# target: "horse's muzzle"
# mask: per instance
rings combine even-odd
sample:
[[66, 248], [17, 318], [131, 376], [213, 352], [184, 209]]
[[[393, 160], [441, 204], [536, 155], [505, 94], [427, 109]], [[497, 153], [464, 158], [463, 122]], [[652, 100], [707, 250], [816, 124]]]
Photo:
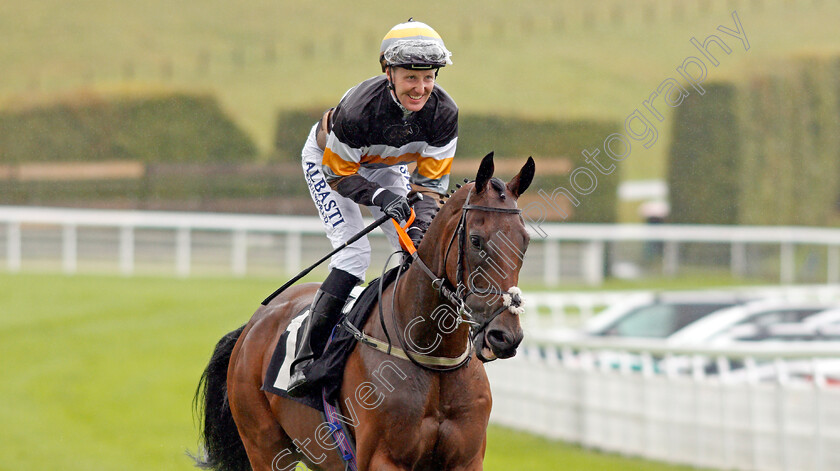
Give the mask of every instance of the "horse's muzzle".
[[514, 330], [500, 328], [496, 328], [490, 327], [481, 335], [476, 339], [475, 346], [479, 356], [483, 361], [491, 361], [495, 359], [503, 359], [513, 357], [524, 336], [521, 327]]

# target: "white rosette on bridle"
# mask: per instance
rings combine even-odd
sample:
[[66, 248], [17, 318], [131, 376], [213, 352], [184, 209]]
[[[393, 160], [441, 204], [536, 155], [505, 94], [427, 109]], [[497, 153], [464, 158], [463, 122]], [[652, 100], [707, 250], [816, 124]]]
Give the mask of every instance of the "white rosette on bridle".
[[520, 315], [524, 314], [525, 310], [523, 306], [524, 304], [524, 300], [521, 296], [522, 292], [519, 288], [514, 286], [509, 288], [506, 293], [502, 294], [503, 305], [514, 315]]

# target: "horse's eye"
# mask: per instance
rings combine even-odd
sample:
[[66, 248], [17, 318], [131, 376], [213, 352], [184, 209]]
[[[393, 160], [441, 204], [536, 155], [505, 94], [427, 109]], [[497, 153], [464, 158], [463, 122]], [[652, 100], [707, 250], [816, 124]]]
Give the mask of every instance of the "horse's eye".
[[473, 235], [470, 238], [471, 245], [476, 248], [479, 249], [481, 248], [481, 239], [479, 236]]

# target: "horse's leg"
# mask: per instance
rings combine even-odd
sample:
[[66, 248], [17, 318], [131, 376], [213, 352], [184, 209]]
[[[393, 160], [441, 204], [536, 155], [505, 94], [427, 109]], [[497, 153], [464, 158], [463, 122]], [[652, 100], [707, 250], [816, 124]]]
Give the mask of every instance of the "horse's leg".
[[[484, 452], [478, 456], [474, 457], [472, 461], [462, 468], [465, 471], [483, 471]], [[485, 441], [485, 447], [486, 445], [486, 439]]]
[[[387, 452], [383, 451], [374, 452], [371, 456], [369, 462], [359, 462], [359, 469], [367, 469], [371, 471], [408, 471], [413, 469], [411, 466], [403, 465], [394, 462]], [[444, 468], [449, 471], [483, 471], [483, 455], [474, 457], [468, 464]], [[433, 468], [439, 470], [443, 468]]]
[[232, 353], [228, 373], [228, 400], [232, 414], [252, 467], [253, 471], [272, 471], [294, 469], [285, 450], [294, 450], [291, 440], [280, 427], [272, 413], [269, 402], [264, 393], [260, 390], [262, 374], [262, 366], [261, 355], [256, 354], [261, 348], [260, 335], [248, 336], [244, 334]]
[[235, 387], [229, 390], [231, 409], [250, 462], [253, 471], [275, 471], [295, 468], [291, 464], [297, 462], [288, 458], [293, 454], [294, 446], [290, 438], [284, 433], [271, 412], [268, 401], [264, 395], [257, 389]]
[[271, 396], [269, 401], [276, 420], [280, 425], [285, 434], [290, 437], [291, 443], [289, 457], [293, 460], [299, 460], [307, 465], [310, 469], [340, 471], [345, 470], [345, 464], [336, 448], [335, 442], [332, 436], [325, 431], [330, 427], [324, 421], [323, 415], [319, 412], [295, 401], [277, 396]]
[[481, 446], [480, 453], [473, 458], [463, 469], [466, 471], [483, 471], [483, 463], [485, 455], [487, 443], [486, 432]]
[[298, 462], [305, 462], [312, 470], [345, 470], [337, 451], [325, 447], [321, 444], [331, 445], [332, 439], [323, 437], [323, 431], [316, 432], [324, 422], [320, 412], [299, 403], [261, 390], [264, 374], [270, 359], [268, 354], [258, 362], [254, 359], [257, 351], [270, 351], [264, 347], [276, 344], [276, 337], [266, 341], [260, 340], [261, 332], [255, 331], [253, 336], [249, 336], [241, 351], [234, 351], [235, 359], [229, 370], [228, 393], [232, 412], [245, 448], [254, 471], [292, 471]]

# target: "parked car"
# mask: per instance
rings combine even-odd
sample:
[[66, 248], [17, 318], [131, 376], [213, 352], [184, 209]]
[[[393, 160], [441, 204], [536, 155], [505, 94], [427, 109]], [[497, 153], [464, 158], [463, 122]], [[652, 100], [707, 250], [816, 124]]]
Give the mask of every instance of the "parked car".
[[766, 339], [770, 326], [785, 323], [798, 323], [810, 316], [830, 308], [826, 303], [809, 301], [797, 302], [782, 300], [760, 300], [719, 310], [680, 329], [667, 338], [668, 342], [677, 345], [695, 344], [712, 345], [722, 345], [737, 341], [754, 341]]
[[[700, 299], [696, 298], [691, 302], [684, 298], [648, 304], [630, 310], [589, 334], [607, 337], [636, 337], [659, 338], [672, 345], [725, 345], [748, 339], [759, 340], [766, 336], [769, 327], [778, 323], [798, 322], [816, 313], [824, 311], [830, 306], [819, 302], [797, 302], [785, 300], [756, 300], [739, 303], [740, 298], [715, 298], [708, 294]], [[653, 357], [653, 368], [657, 371], [671, 371], [684, 374], [692, 370], [695, 360], [684, 356], [672, 356], [668, 358]], [[630, 362], [630, 369], [637, 370], [641, 368], [641, 361], [638, 356], [605, 352], [600, 352], [598, 362], [608, 364], [617, 369], [621, 362], [621, 355], [625, 355], [624, 362]], [[703, 368], [707, 374], [716, 374], [717, 368], [713, 358], [703, 362]], [[735, 368], [743, 366], [736, 363]]]
[[746, 338], [741, 340], [797, 341], [840, 341], [840, 307], [836, 307], [815, 313], [807, 317], [800, 322], [790, 322], [768, 325], [758, 338]]
[[[823, 302], [797, 302], [786, 300], [761, 300], [718, 311], [680, 330], [667, 339], [668, 344], [679, 345], [727, 346], [745, 342], [774, 341], [770, 333], [786, 331], [791, 340], [802, 340], [793, 335], [795, 331], [801, 334], [804, 323], [811, 317], [827, 311], [831, 306]], [[750, 375], [755, 376], [755, 381], [770, 381], [779, 376], [773, 361], [759, 361], [751, 372], [742, 361], [732, 361], [729, 366], [728, 380], [733, 381], [749, 380]], [[657, 363], [657, 369], [687, 375], [697, 364], [695, 359], [684, 356], [672, 356]], [[799, 361], [786, 363], [786, 377], [796, 379], [804, 379], [813, 376], [812, 363], [808, 361]], [[840, 375], [840, 370], [836, 370], [839, 362], [820, 360], [820, 366], [824, 371], [826, 378], [836, 381]], [[714, 358], [704, 358], [699, 364], [705, 375], [719, 375], [719, 366]]]
[[[725, 345], [746, 340], [761, 341], [772, 332], [771, 326], [796, 323], [818, 313], [826, 312], [831, 305], [826, 302], [788, 300], [784, 299], [756, 299], [753, 293], [730, 291], [688, 292], [664, 292], [657, 295], [636, 296], [611, 306], [590, 320], [577, 338], [660, 339], [667, 344], [691, 346], [696, 345]], [[714, 358], [702, 359], [699, 364], [696, 359], [685, 356], [670, 356], [666, 359], [655, 354], [651, 359], [654, 372], [670, 371], [680, 374], [688, 374], [697, 363], [706, 374], [717, 374], [717, 365]], [[590, 360], [609, 369], [626, 368], [637, 371], [643, 368], [643, 357], [622, 351], [621, 343], [617, 343], [615, 351], [600, 349]], [[548, 332], [534, 334], [553, 340], [562, 339]], [[734, 370], [742, 369], [743, 364], [736, 362], [729, 366]], [[840, 322], [833, 330], [840, 337]], [[803, 375], [807, 375], [807, 368], [797, 368]]]
[[[634, 295], [612, 305], [589, 320], [581, 331], [573, 332], [567, 329], [548, 332], [535, 332], [529, 335], [555, 340], [562, 340], [594, 338], [633, 338], [666, 339], [675, 332], [699, 319], [719, 310], [738, 305], [753, 299], [743, 294], [731, 291], [708, 291], [644, 293]], [[627, 355], [616, 352], [600, 351], [595, 359], [597, 363], [610, 365], [610, 368], [618, 368]], [[641, 361], [636, 355], [631, 355], [623, 361], [630, 361], [630, 370], [641, 370]]]
[[752, 299], [737, 293], [722, 291], [695, 292], [665, 292], [657, 294], [651, 299], [640, 299], [612, 306], [590, 320], [584, 328], [585, 335], [599, 337], [661, 338], [665, 339], [689, 325], [717, 311], [747, 302]]

